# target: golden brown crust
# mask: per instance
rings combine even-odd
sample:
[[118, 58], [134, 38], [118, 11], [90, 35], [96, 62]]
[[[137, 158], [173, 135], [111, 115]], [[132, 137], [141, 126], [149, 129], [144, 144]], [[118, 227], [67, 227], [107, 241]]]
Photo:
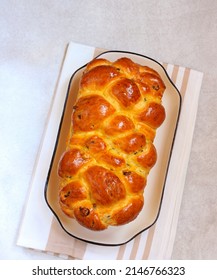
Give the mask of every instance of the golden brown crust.
[[114, 212], [113, 217], [115, 224], [119, 225], [123, 225], [128, 223], [135, 219], [138, 215], [142, 208], [144, 203], [142, 195], [137, 198], [132, 198], [129, 203], [124, 206], [116, 211]]
[[109, 135], [113, 135], [118, 134], [132, 130], [134, 128], [135, 128], [134, 124], [131, 119], [126, 116], [122, 115], [116, 115], [118, 116], [114, 116], [114, 117], [110, 122], [105, 128], [105, 133]]
[[92, 204], [88, 201], [84, 201], [82, 204], [82, 206], [78, 206], [74, 208], [74, 215], [77, 221], [83, 226], [92, 230], [98, 231], [100, 230], [104, 230], [107, 226], [101, 220], [98, 214], [99, 213], [96, 213]]
[[148, 104], [148, 105], [145, 109], [145, 110], [141, 112], [139, 116], [139, 120], [145, 123], [154, 128], [158, 128], [163, 122], [165, 118], [165, 111], [164, 107], [160, 104], [153, 102], [152, 102]]
[[99, 128], [100, 124], [99, 120], [102, 121], [109, 116], [115, 112], [115, 110], [111, 104], [102, 97], [98, 95], [92, 94], [87, 96], [86, 96], [79, 99], [77, 103], [74, 107], [75, 110], [73, 114], [73, 128], [74, 132], [81, 131], [90, 131], [95, 130]]
[[61, 157], [58, 166], [59, 184], [60, 188], [59, 195], [60, 206], [63, 212], [70, 217], [76, 219], [82, 226], [95, 231], [103, 230], [110, 226], [116, 226], [126, 224], [132, 221], [139, 215], [144, 203], [144, 191], [147, 181], [147, 176], [157, 160], [157, 152], [153, 143], [157, 129], [164, 121], [166, 114], [161, 101], [165, 88], [163, 81], [156, 71], [146, 66], [139, 65], [128, 58], [124, 57], [112, 62], [102, 58], [92, 60], [87, 66], [81, 79], [77, 100], [72, 109], [72, 123], [67, 148]]
[[146, 179], [145, 177], [140, 175], [133, 171], [124, 170], [123, 172], [122, 172], [125, 178], [126, 184], [128, 186], [130, 194], [131, 193], [139, 193], [144, 190], [144, 189], [146, 185]]
[[135, 105], [135, 103], [137, 103], [141, 97], [140, 91], [137, 85], [133, 80], [125, 78], [121, 78], [118, 82], [113, 85], [110, 90], [110, 94], [114, 95], [118, 101], [119, 102], [120, 102], [122, 106], [127, 107], [129, 107]]
[[94, 166], [89, 167], [84, 174], [90, 188], [91, 195], [94, 202], [103, 205], [110, 205], [117, 201], [122, 199], [125, 198], [126, 194], [125, 188], [123, 183], [121, 181], [118, 176], [117, 176], [111, 171], [102, 167], [94, 165]]
[[146, 144], [146, 138], [144, 134], [136, 132], [135, 132], [133, 133], [132, 133], [123, 137], [119, 138], [116, 140], [114, 140], [114, 144], [127, 154], [133, 153], [138, 151], [143, 148]]
[[90, 158], [88, 154], [86, 154], [78, 149], [71, 149], [67, 151], [62, 155], [62, 156], [59, 163], [58, 173], [60, 177], [70, 177], [76, 174], [82, 166], [90, 160]]

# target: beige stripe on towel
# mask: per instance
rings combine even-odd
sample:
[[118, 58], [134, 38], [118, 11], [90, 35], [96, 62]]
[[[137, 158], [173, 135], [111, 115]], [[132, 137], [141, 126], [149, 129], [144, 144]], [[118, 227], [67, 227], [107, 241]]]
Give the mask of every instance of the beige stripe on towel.
[[74, 257], [78, 259], [83, 259], [87, 244], [84, 242], [76, 239], [71, 236], [65, 232], [64, 231], [57, 221], [56, 218], [53, 218], [52, 225], [51, 224], [50, 234], [47, 243], [46, 247], [46, 251], [55, 252], [57, 252], [61, 254], [70, 256]]

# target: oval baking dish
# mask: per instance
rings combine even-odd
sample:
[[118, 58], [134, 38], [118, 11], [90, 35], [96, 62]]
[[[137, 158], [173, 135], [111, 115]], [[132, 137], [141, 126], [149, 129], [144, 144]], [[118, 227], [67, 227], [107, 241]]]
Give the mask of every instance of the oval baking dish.
[[68, 217], [62, 212], [59, 206], [59, 194], [57, 169], [59, 159], [65, 148], [65, 144], [71, 123], [72, 108], [76, 98], [74, 93], [78, 92], [79, 82], [81, 76], [86, 66], [79, 68], [72, 76], [70, 80], [61, 121], [54, 151], [45, 187], [45, 199], [49, 207], [57, 219], [63, 229], [71, 236], [84, 241], [95, 244], [109, 246], [114, 246], [121, 245], [128, 242], [140, 233], [152, 226], [157, 220], [160, 212], [169, 165], [179, 117], [181, 105], [181, 95], [169, 77], [166, 71], [162, 65], [154, 59], [135, 53], [123, 51], [108, 51], [102, 53], [96, 57], [104, 58], [113, 61], [122, 57], [128, 57], [137, 63], [151, 67], [159, 73], [166, 86], [166, 89], [162, 101], [164, 107], [166, 112], [166, 119], [160, 128], [158, 128], [154, 142], [158, 155], [158, 159], [156, 164], [152, 169], [148, 177], [147, 185], [144, 192], [145, 202], [143, 209], [135, 220], [128, 224], [116, 227], [111, 226], [107, 229], [99, 232], [91, 231], [81, 226], [75, 220]]

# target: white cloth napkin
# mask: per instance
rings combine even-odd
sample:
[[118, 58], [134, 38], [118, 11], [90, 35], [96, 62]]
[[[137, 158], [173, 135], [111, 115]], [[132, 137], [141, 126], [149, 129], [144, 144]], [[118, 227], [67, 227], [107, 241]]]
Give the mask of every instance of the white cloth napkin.
[[199, 95], [203, 77], [203, 73], [187, 68], [166, 63], [162, 63], [174, 83], [181, 93], [182, 99], [182, 104], [180, 117], [167, 177], [164, 194], [159, 217], [156, 223], [151, 227], [126, 244], [119, 246], [102, 246], [90, 244], [76, 239], [64, 232], [48, 207], [44, 198], [44, 189], [48, 171], [54, 148], [68, 85], [72, 73], [80, 67], [84, 65], [103, 50], [90, 46], [78, 44], [73, 42], [68, 45], [52, 103], [46, 128], [42, 140], [35, 166], [30, 187], [29, 195], [20, 227], [17, 241], [17, 245], [58, 255], [63, 258], [78, 259], [151, 259], [170, 259], [173, 247], [181, 202], [193, 135], [197, 112]]

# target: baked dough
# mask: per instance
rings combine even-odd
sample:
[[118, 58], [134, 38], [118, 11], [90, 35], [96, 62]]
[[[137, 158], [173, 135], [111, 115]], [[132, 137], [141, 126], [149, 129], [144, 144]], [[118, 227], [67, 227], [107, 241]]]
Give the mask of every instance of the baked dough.
[[62, 155], [58, 163], [59, 186], [59, 201], [62, 211], [68, 216], [77, 220], [77, 222], [88, 229], [97, 231], [105, 229], [109, 226], [117, 226], [126, 224], [134, 220], [143, 208], [144, 202], [144, 191], [147, 181], [147, 177], [151, 169], [155, 165], [157, 158], [157, 152], [153, 143], [157, 129], [163, 122], [165, 118], [165, 110], [162, 104], [162, 97], [165, 90], [165, 85], [157, 72], [149, 67], [140, 65], [128, 58], [123, 57], [113, 62], [100, 58], [92, 60], [86, 67], [80, 81], [79, 90], [76, 102], [72, 109], [71, 126], [66, 150]]

